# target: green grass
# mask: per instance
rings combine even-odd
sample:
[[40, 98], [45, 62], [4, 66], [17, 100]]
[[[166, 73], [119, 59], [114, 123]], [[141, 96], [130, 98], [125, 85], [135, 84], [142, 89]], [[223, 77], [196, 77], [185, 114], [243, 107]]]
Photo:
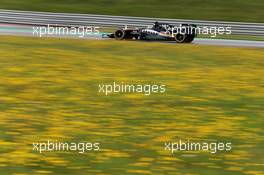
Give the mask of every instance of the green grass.
[[[128, 175], [147, 174], [158, 175], [165, 174], [172, 175], [183, 174], [218, 175], [263, 174], [264, 134], [263, 130], [264, 118], [263, 114], [264, 94], [263, 86], [264, 82], [264, 71], [263, 49], [171, 44], [119, 41], [95, 41], [45, 38], [14, 37], [1, 36], [0, 51], [0, 154], [0, 169], [1, 175], [21, 174], [80, 175], [94, 174], [99, 175]], [[40, 154], [32, 151], [31, 142], [44, 141], [48, 139], [63, 141], [101, 141], [101, 151], [88, 153], [81, 155], [75, 152], [47, 152]], [[167, 90], [165, 94], [154, 94], [150, 96], [145, 96], [141, 94], [118, 94], [107, 96], [98, 93], [98, 83], [117, 82], [135, 83], [166, 84]], [[164, 150], [164, 142], [175, 142], [180, 139], [203, 142], [218, 141], [225, 141], [232, 142], [234, 149], [230, 152], [221, 152], [214, 154], [206, 152], [178, 152], [172, 155]]]
[[152, 17], [160, 17], [169, 18], [188, 19], [211, 20], [258, 22], [264, 22], [263, 13], [264, 5], [263, 0], [191, 0], [88, 0], [59, 0], [55, 1], [49, 0], [29, 0], [25, 1], [17, 0], [0, 0], [0, 9], [14, 9], [23, 10], [44, 11], [61, 12], [84, 13], [104, 14], [115, 15], [143, 16]]

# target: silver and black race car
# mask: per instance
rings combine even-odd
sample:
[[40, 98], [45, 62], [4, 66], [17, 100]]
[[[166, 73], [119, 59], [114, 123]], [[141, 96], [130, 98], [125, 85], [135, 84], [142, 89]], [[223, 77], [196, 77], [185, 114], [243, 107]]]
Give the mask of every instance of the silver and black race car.
[[174, 26], [166, 23], [162, 23], [156, 22], [151, 27], [141, 28], [128, 29], [128, 28], [124, 29], [120, 29], [116, 30], [113, 34], [108, 35], [108, 37], [117, 39], [118, 40], [130, 39], [139, 40], [156, 40], [171, 41], [175, 41], [178, 43], [191, 43], [194, 39], [196, 36], [196, 25], [192, 24], [182, 24], [179, 26]]

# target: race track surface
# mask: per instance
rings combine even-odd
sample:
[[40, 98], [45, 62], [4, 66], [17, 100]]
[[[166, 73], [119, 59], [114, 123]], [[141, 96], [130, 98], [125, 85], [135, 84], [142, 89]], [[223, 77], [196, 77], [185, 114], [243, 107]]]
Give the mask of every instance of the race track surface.
[[[223, 39], [211, 39], [199, 38], [195, 38], [195, 39], [192, 44], [214, 45], [224, 46], [241, 47], [259, 47], [263, 48], [264, 46], [264, 42], [260, 41], [237, 40]], [[24, 36], [28, 36], [39, 37], [38, 35], [34, 34], [33, 33], [33, 26], [27, 25], [7, 24], [1, 23], [0, 26], [0, 35], [5, 35]], [[108, 39], [102, 37], [102, 34], [92, 34], [88, 35], [84, 36], [86, 37], [81, 37], [74, 35], [44, 35], [41, 37], [47, 37], [66, 38], [70, 38], [89, 39]], [[165, 42], [168, 43], [175, 43], [173, 42]]]

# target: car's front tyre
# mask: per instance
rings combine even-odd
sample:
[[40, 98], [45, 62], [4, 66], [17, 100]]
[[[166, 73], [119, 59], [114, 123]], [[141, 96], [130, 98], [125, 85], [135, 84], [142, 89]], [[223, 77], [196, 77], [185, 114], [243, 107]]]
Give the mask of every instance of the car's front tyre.
[[117, 30], [114, 34], [115, 39], [119, 40], [123, 40], [125, 37], [125, 31], [123, 30]]
[[175, 41], [178, 43], [184, 43], [186, 39], [186, 35], [185, 34], [181, 34], [179, 33], [175, 35]]

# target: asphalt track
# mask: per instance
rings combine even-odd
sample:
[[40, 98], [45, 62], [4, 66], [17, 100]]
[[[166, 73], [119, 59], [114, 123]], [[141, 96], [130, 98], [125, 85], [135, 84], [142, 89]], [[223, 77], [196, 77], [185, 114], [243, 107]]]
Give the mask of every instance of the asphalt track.
[[[211, 39], [199, 38], [195, 38], [195, 39], [192, 44], [212, 45], [226, 46], [237, 47], [255, 47], [264, 48], [264, 42], [260, 41], [237, 40], [221, 39]], [[0, 35], [4, 35], [23, 36], [27, 36], [40, 37], [34, 34], [33, 36], [33, 27], [29, 25], [8, 24], [1, 23], [0, 24]], [[66, 38], [70, 38], [89, 39], [108, 39], [102, 37], [102, 34], [89, 34], [91, 35], [87, 35], [84, 37], [80, 37], [76, 35], [45, 35], [41, 37], [47, 37]], [[166, 42], [169, 43], [176, 43], [174, 42]]]
[[122, 27], [127, 26], [131, 28], [152, 26], [155, 21], [172, 24], [174, 26], [180, 26], [180, 24], [194, 24], [201, 28], [205, 27], [208, 28], [222, 27], [225, 28], [229, 27], [232, 32], [232, 34], [239, 35], [264, 36], [264, 23], [252, 23], [238, 22], [216, 21], [193, 20], [181, 19], [177, 19], [159, 18], [155, 17], [151, 18], [147, 17], [120, 16], [106, 15], [84, 14], [68, 13], [58, 13], [44, 12], [28, 11], [8, 10], [0, 9], [0, 21], [3, 23], [16, 24], [39, 25], [44, 25], [51, 24], [49, 25], [70, 26], [88, 26], [111, 27], [118, 28]]

